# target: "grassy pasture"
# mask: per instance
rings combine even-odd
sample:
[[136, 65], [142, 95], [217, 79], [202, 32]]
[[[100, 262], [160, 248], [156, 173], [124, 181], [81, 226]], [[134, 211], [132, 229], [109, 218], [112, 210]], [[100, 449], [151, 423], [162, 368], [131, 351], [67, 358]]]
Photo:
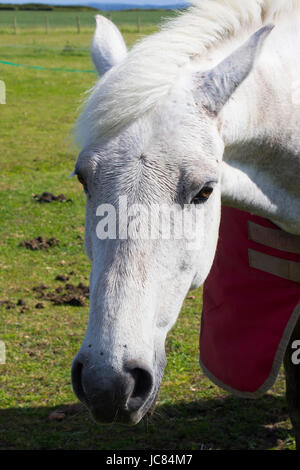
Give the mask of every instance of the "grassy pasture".
[[[81, 11], [27, 11], [0, 11], [0, 33], [14, 31], [14, 17], [16, 19], [19, 32], [28, 29], [45, 30], [46, 21], [47, 17], [50, 31], [58, 29], [72, 29], [77, 30], [77, 16], [80, 20], [80, 24], [83, 29], [90, 29], [94, 27], [94, 17], [97, 12]], [[113, 20], [116, 24], [124, 29], [137, 29], [137, 23], [139, 18], [141, 25], [145, 27], [156, 25], [166, 17], [174, 16], [176, 12], [169, 12], [157, 10], [151, 11], [126, 11], [102, 12], [103, 15]]]
[[[67, 177], [72, 172], [77, 153], [68, 136], [78, 113], [78, 108], [84, 92], [92, 86], [96, 78], [93, 74], [56, 72], [11, 67], [0, 64], [0, 80], [5, 81], [7, 89], [7, 105], [0, 105], [0, 156], [1, 162], [0, 185], [0, 300], [25, 301], [27, 309], [17, 305], [9, 310], [6, 304], [0, 305], [0, 339], [6, 343], [7, 359], [5, 366], [0, 364], [0, 449], [130, 449], [293, 449], [294, 445], [284, 397], [284, 383], [283, 370], [271, 393], [256, 401], [235, 398], [213, 385], [202, 373], [198, 364], [198, 345], [201, 307], [201, 290], [188, 295], [176, 326], [169, 335], [167, 342], [168, 362], [156, 410], [153, 415], [132, 429], [119, 426], [101, 426], [93, 423], [83, 408], [74, 408], [76, 401], [71, 388], [70, 375], [71, 362], [81, 343], [88, 320], [88, 306], [53, 305], [50, 301], [40, 300], [33, 288], [40, 284], [46, 284], [53, 290], [62, 284], [54, 278], [58, 275], [70, 275], [70, 282], [87, 284], [90, 266], [83, 247], [84, 197], [78, 182]], [[60, 68], [92, 69], [88, 51], [92, 30], [78, 34], [63, 29], [47, 36], [37, 31], [28, 29], [17, 36], [2, 31], [0, 38], [0, 59], [30, 65]], [[40, 236], [59, 238], [60, 245], [47, 251], [30, 251], [20, 246], [20, 241]], [[33, 200], [33, 196], [44, 191], [66, 195], [74, 203], [55, 203], [41, 205]], [[49, 416], [54, 410], [65, 410], [66, 418], [61, 421], [50, 421]], [[139, 38], [136, 32], [125, 30], [125, 38], [130, 46]], [[37, 302], [43, 302], [44, 308], [36, 308]]]

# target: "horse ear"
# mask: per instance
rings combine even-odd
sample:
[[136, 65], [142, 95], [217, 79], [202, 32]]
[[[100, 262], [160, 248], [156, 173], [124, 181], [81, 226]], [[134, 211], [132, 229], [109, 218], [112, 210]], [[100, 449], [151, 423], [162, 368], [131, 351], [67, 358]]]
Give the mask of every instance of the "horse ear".
[[266, 38], [275, 26], [273, 25], [267, 25], [253, 34], [250, 39], [214, 68], [204, 73], [196, 73], [197, 96], [200, 91], [202, 104], [208, 111], [214, 115], [218, 114], [240, 84], [244, 81], [251, 71], [255, 61], [261, 50], [263, 44]]
[[93, 39], [91, 49], [91, 56], [95, 66], [99, 74], [102, 75], [115, 65], [122, 61], [127, 56], [127, 48], [121, 33], [117, 27], [108, 19], [100, 15], [95, 15], [96, 24], [96, 28]]

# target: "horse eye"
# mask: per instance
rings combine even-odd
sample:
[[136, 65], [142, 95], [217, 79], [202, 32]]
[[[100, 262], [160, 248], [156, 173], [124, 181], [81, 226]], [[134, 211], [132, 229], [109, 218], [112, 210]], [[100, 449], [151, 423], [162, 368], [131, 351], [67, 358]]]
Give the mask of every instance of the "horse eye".
[[192, 203], [198, 205], [196, 204], [201, 204], [207, 201], [211, 195], [213, 191], [213, 188], [208, 186], [203, 188], [202, 188], [200, 192], [193, 198]]
[[78, 181], [82, 184], [83, 187], [85, 192], [87, 192], [87, 186], [85, 181], [81, 175], [79, 174], [77, 174]]

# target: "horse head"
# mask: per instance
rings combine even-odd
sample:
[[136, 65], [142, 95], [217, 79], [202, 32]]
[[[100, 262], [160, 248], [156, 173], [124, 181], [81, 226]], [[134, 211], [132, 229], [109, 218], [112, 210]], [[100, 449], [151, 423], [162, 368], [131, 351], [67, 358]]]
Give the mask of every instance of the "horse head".
[[[92, 262], [90, 281], [90, 316], [84, 341], [72, 364], [72, 384], [77, 397], [89, 408], [96, 421], [135, 424], [144, 416], [154, 402], [158, 392], [166, 363], [165, 344], [167, 333], [176, 321], [183, 301], [189, 289], [197, 288], [204, 282], [211, 268], [217, 244], [221, 202], [221, 165], [224, 148], [218, 125], [218, 116], [224, 105], [250, 71], [260, 46], [271, 27], [266, 27], [260, 30], [230, 56], [209, 70], [198, 70], [190, 60], [178, 72], [178, 76], [167, 92], [162, 79], [162, 88], [150, 86], [156, 81], [155, 70], [144, 71], [144, 84], [140, 83], [135, 71], [144, 66], [141, 46], [128, 52], [121, 34], [111, 22], [98, 16], [92, 48], [92, 58], [101, 77], [87, 103], [79, 122], [79, 129], [84, 145], [74, 169], [86, 192], [86, 218], [85, 237], [86, 251]], [[160, 98], [152, 103], [153, 94]], [[168, 51], [162, 51], [161, 62]], [[129, 82], [129, 90], [122, 89]]]

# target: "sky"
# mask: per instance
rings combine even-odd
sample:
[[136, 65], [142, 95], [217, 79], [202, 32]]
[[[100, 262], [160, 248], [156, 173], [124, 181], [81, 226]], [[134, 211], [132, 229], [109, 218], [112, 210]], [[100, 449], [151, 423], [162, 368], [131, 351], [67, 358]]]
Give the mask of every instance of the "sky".
[[29, 3], [42, 3], [49, 4], [72, 5], [85, 5], [91, 3], [120, 3], [140, 5], [165, 5], [177, 3], [181, 3], [181, 0], [123, 0], [0, 0], [0, 3], [12, 3], [16, 4]]

